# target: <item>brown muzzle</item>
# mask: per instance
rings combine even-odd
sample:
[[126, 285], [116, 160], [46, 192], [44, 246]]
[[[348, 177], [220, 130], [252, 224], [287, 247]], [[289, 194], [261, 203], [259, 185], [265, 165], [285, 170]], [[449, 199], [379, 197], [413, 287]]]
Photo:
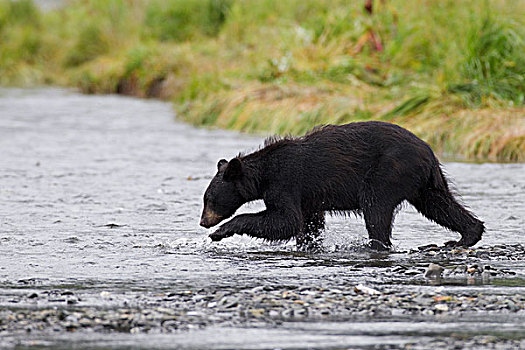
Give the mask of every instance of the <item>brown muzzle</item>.
[[216, 225], [220, 222], [222, 221], [222, 217], [214, 212], [210, 210], [204, 209], [202, 216], [201, 215], [200, 225], [206, 228], [209, 228]]

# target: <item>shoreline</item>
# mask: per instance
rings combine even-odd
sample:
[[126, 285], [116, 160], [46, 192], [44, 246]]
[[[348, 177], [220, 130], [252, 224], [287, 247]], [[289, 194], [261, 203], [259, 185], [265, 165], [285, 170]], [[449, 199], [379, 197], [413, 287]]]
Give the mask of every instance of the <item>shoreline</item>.
[[[374, 336], [380, 343], [382, 338], [400, 337], [399, 349], [410, 345], [420, 349], [430, 345], [441, 346], [478, 346], [484, 348], [522, 346], [525, 341], [522, 331], [525, 318], [525, 296], [520, 289], [524, 286], [520, 275], [507, 268], [496, 268], [486, 264], [515, 259], [517, 254], [522, 254], [525, 247], [516, 244], [460, 250], [428, 246], [407, 253], [409, 258], [420, 262], [381, 268], [377, 271], [391, 277], [382, 284], [329, 283], [312, 286], [212, 286], [197, 288], [182, 286], [159, 290], [142, 291], [77, 289], [73, 286], [40, 286], [38, 281], [18, 281], [15, 288], [4, 286], [0, 295], [0, 302], [3, 306], [0, 316], [0, 334], [4, 339], [3, 347], [16, 347], [21, 336], [38, 345], [40, 340], [50, 346], [59, 345], [60, 336], [68, 334], [67, 338], [71, 345], [88, 335], [92, 341], [114, 334], [112, 346], [118, 346], [118, 339], [133, 339], [134, 348], [141, 348], [139, 335], [146, 334], [150, 337], [173, 337], [173, 341], [184, 343], [184, 334], [195, 332], [221, 332], [228, 329], [241, 331], [300, 329], [321, 323], [325, 329], [353, 329], [352, 333], [361, 337]], [[449, 261], [441, 278], [425, 277], [425, 268], [420, 265], [424, 261]], [[498, 280], [510, 282], [517, 278], [516, 287], [502, 285], [500, 290], [495, 289]], [[356, 265], [349, 268], [348, 274], [359, 273], [362, 268]], [[359, 325], [364, 322], [371, 327], [368, 331]], [[390, 325], [383, 332], [379, 326], [383, 323]], [[412, 326], [403, 331], [403, 324], [420, 326]], [[194, 338], [189, 344], [199, 346]], [[417, 341], [411, 341], [412, 336], [419, 336]], [[494, 330], [495, 323], [500, 325], [499, 330]], [[425, 340], [420, 335], [432, 335]], [[463, 325], [457, 330], [457, 321]], [[85, 346], [97, 347], [96, 343]]]
[[[308, 0], [302, 5], [271, 0], [262, 7], [251, 1], [209, 0], [208, 7], [202, 12], [198, 1], [186, 0], [170, 4], [155, 0], [127, 4], [119, 2], [74, 2], [44, 11], [29, 0], [12, 2], [1, 0], [0, 33], [4, 41], [0, 58], [0, 85], [28, 86], [38, 84], [74, 87], [85, 93], [100, 94], [114, 93], [143, 98], [158, 98], [172, 103], [179, 119], [200, 127], [215, 127], [253, 133], [300, 135], [320, 124], [341, 124], [354, 121], [377, 120], [396, 123], [410, 130], [429, 144], [437, 154], [454, 154], [472, 161], [525, 162], [524, 56], [525, 44], [521, 13], [525, 12], [524, 4], [500, 0], [480, 5], [475, 1], [448, 4], [389, 1], [376, 4], [373, 11], [364, 11], [362, 2], [350, 3], [338, 0], [325, 3]], [[371, 32], [383, 39], [380, 47], [366, 44]]]

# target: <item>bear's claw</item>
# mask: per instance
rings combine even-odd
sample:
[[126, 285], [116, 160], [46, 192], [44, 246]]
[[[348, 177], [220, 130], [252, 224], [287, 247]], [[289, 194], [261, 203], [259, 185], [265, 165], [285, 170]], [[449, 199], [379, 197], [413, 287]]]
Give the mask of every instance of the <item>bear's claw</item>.
[[221, 230], [220, 229], [215, 232], [209, 235], [212, 241], [220, 241], [224, 238], [226, 238], [231, 236], [234, 235], [227, 232], [221, 232]]
[[448, 248], [467, 248], [473, 245], [474, 244], [469, 244], [465, 242], [462, 240], [456, 241], [452, 240], [444, 243], [444, 246]]
[[448, 241], [444, 243], [444, 247], [454, 248], [455, 247], [461, 246], [458, 241], [450, 240], [452, 241]]
[[209, 238], [211, 238], [212, 241], [219, 241], [223, 239], [224, 237], [220, 235], [212, 234], [211, 235], [210, 233]]

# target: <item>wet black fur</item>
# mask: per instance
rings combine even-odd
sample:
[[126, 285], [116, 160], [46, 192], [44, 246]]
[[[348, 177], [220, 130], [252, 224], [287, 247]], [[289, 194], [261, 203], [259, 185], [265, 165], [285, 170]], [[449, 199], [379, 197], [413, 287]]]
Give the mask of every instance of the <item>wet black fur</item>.
[[309, 247], [324, 227], [325, 212], [363, 214], [373, 248], [382, 249], [390, 247], [391, 228], [396, 208], [406, 200], [427, 218], [461, 235], [459, 242], [448, 242], [453, 245], [471, 246], [480, 240], [484, 229], [484, 224], [456, 200], [434, 154], [429, 146], [410, 132], [396, 125], [380, 122], [360, 122], [339, 126], [328, 125], [318, 128], [299, 138], [269, 139], [263, 148], [251, 154], [240, 155], [229, 162], [222, 160], [218, 165], [218, 172], [206, 191], [204, 211], [212, 210], [222, 216], [221, 220], [231, 216], [244, 203], [259, 199], [264, 201], [267, 209], [259, 213], [238, 215], [209, 236], [215, 241], [236, 234], [243, 234], [268, 240], [288, 240], [295, 237], [299, 247]]

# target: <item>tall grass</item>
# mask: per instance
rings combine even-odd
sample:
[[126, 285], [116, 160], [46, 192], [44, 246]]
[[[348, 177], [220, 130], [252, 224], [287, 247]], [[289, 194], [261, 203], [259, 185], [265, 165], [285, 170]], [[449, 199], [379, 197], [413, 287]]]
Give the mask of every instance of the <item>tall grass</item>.
[[[395, 0], [375, 1], [372, 16], [363, 9], [363, 1], [331, 0], [112, 0], [71, 0], [62, 8], [41, 13], [30, 0], [0, 0], [0, 84], [21, 84], [50, 83], [78, 86], [87, 93], [121, 93], [144, 97], [158, 97], [175, 101], [181, 118], [199, 125], [216, 126], [256, 132], [300, 133], [318, 123], [341, 123], [357, 120], [380, 119], [401, 123], [414, 129], [436, 147], [474, 157], [508, 160], [525, 160], [524, 130], [518, 122], [524, 107], [525, 45], [525, 2], [510, 0], [479, 1], [473, 0], [453, 1]], [[499, 130], [485, 142], [474, 136], [488, 134], [479, 124]], [[456, 121], [442, 131], [442, 124], [450, 119]], [[478, 112], [488, 121], [474, 118]]]
[[461, 77], [465, 82], [450, 85], [450, 91], [464, 94], [468, 103], [477, 105], [481, 105], [484, 99], [491, 97], [500, 100], [508, 100], [519, 106], [524, 103], [525, 89], [525, 40], [517, 25], [513, 23], [500, 23], [492, 17], [485, 17], [478, 27], [473, 28], [469, 34], [464, 58], [460, 66]]
[[181, 41], [193, 39], [199, 35], [216, 36], [219, 32], [224, 23], [231, 4], [231, 0], [196, 0], [174, 1], [165, 1], [155, 0], [148, 3], [145, 9], [144, 30], [145, 34], [163, 41], [170, 40]]
[[41, 58], [40, 53], [42, 46], [42, 36], [39, 34], [42, 27], [42, 21], [41, 14], [31, 0], [22, 0], [14, 2], [0, 2], [0, 83], [4, 84], [16, 79], [30, 79], [29, 76], [36, 75], [36, 72], [32, 72], [31, 65], [35, 64]]

